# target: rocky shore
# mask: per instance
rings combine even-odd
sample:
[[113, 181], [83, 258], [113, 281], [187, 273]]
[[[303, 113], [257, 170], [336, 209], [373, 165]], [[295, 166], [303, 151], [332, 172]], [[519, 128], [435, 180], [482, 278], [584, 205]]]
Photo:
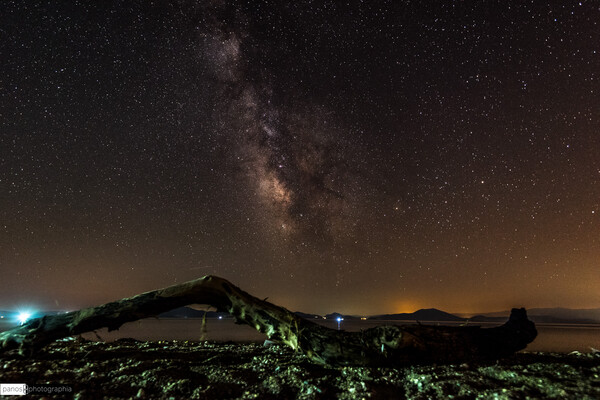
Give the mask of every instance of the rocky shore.
[[519, 353], [510, 358], [491, 363], [409, 366], [402, 368], [377, 368], [355, 367], [332, 368], [315, 365], [299, 354], [286, 347], [275, 345], [174, 341], [143, 342], [125, 339], [110, 343], [79, 340], [62, 340], [48, 346], [32, 359], [21, 358], [14, 351], [0, 356], [0, 383], [57, 384], [71, 385], [75, 392], [66, 396], [53, 395], [46, 398], [113, 399], [146, 398], [161, 399], [357, 399], [365, 398], [378, 399], [479, 398], [483, 399], [544, 398], [600, 399], [600, 353], [574, 353], [568, 354], [546, 353]]

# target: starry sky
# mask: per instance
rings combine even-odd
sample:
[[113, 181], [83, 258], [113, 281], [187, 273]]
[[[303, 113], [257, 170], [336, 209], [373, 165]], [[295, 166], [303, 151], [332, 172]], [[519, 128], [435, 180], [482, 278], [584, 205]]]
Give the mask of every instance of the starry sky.
[[596, 1], [220, 1], [13, 1], [2, 2], [0, 29], [0, 310], [29, 305], [44, 309], [72, 309], [94, 305], [211, 274], [225, 277], [249, 292], [293, 310], [369, 314], [435, 307], [451, 312], [499, 311], [514, 306], [600, 308], [600, 7]]

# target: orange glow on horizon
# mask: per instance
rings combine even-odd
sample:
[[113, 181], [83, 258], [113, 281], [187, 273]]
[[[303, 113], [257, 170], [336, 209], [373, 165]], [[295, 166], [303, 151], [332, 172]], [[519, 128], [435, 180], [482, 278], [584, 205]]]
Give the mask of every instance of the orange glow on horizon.
[[392, 306], [393, 313], [411, 313], [416, 311], [422, 308], [416, 301], [410, 300], [402, 300], [394, 302], [393, 307]]

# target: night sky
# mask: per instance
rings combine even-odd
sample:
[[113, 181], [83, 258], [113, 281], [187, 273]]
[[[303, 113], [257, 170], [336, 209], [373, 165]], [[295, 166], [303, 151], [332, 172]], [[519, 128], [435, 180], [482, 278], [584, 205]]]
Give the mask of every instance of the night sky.
[[365, 314], [412, 311], [433, 306], [451, 312], [498, 311], [514, 306], [600, 308], [600, 5], [594, 1], [404, 1], [299, 2], [257, 1], [24, 1], [3, 1], [0, 18], [0, 310], [29, 306], [41, 309], [78, 309], [215, 273], [252, 293], [293, 310]]

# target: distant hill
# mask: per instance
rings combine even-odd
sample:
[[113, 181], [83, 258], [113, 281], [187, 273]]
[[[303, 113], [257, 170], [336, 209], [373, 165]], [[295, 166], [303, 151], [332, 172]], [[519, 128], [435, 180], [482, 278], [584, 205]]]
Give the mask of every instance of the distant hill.
[[[438, 321], [459, 322], [468, 320], [472, 322], [492, 322], [503, 323], [507, 321], [510, 311], [484, 313], [467, 318], [448, 313], [434, 308], [421, 309], [412, 313], [386, 314], [370, 316], [369, 320], [395, 320], [418, 321]], [[600, 323], [600, 309], [577, 309], [555, 308], [535, 308], [527, 310], [528, 318], [537, 323], [564, 323], [587, 324]], [[205, 311], [192, 309], [188, 307], [181, 307], [159, 315], [160, 318], [203, 318]], [[324, 315], [327, 320], [334, 320], [340, 317], [346, 320], [353, 320], [360, 319], [360, 317], [336, 312]], [[321, 315], [297, 311], [293, 313], [308, 320], [323, 319]], [[229, 314], [209, 311], [205, 314], [207, 318], [230, 318]], [[4, 316], [16, 314], [13, 312], [5, 312]], [[42, 313], [49, 314], [54, 312]]]
[[547, 315], [533, 315], [528, 318], [536, 323], [557, 324], [596, 324], [600, 322], [590, 319], [581, 319], [575, 318], [573, 319], [556, 317]]
[[321, 319], [323, 319], [323, 317], [319, 315], [315, 314], [305, 313], [299, 311], [295, 311], [294, 314], [308, 320]]
[[[534, 322], [543, 323], [567, 323], [596, 324], [600, 323], [600, 308], [592, 309], [579, 309], [557, 308], [532, 308], [527, 310], [528, 317]], [[471, 321], [490, 322], [501, 321], [507, 319], [511, 311], [502, 311], [498, 312], [484, 313], [470, 318]]]
[[549, 316], [565, 320], [590, 320], [596, 323], [600, 323], [600, 308], [592, 309], [579, 309], [557, 308], [533, 308], [528, 311], [528, 315], [537, 316]]
[[225, 318], [229, 317], [229, 314], [224, 312], [208, 311], [199, 310], [193, 309], [189, 307], [181, 307], [166, 312], [158, 315], [159, 318], [203, 318], [206, 313], [206, 318]]
[[492, 322], [503, 323], [507, 321], [508, 317], [500, 316], [492, 317], [484, 315], [476, 315], [474, 316], [466, 319], [470, 322], [476, 322], [474, 323], [481, 322]]
[[328, 314], [324, 315], [326, 319], [331, 320], [337, 320], [337, 318], [342, 318], [345, 320], [352, 320], [359, 319], [361, 318], [353, 315], [347, 315], [336, 312]]
[[[369, 316], [368, 320], [393, 320], [416, 321], [442, 321], [455, 322], [468, 321], [474, 323], [480, 322], [503, 323], [507, 321], [510, 311], [483, 313], [468, 318], [452, 314], [433, 308], [421, 309], [412, 313], [385, 314]], [[590, 309], [546, 308], [533, 308], [527, 310], [528, 318], [537, 323], [600, 324], [600, 308]], [[190, 307], [182, 307], [160, 314], [158, 318], [203, 318], [206, 313], [206, 318], [231, 318], [229, 314], [222, 312], [197, 310]], [[356, 320], [362, 317], [335, 312], [325, 315], [325, 319], [334, 320], [339, 317], [345, 320]], [[14, 311], [0, 310], [0, 321], [11, 322], [15, 321], [18, 313]], [[314, 314], [297, 311], [293, 313], [308, 320], [323, 319], [321, 315]], [[33, 314], [30, 318], [36, 318], [45, 315], [54, 315], [64, 311], [41, 311]]]
[[387, 314], [371, 316], [369, 319], [374, 320], [395, 320], [418, 321], [447, 321], [458, 322], [465, 321], [465, 319], [457, 316], [434, 308], [428, 309], [421, 309], [415, 312], [411, 313]]

